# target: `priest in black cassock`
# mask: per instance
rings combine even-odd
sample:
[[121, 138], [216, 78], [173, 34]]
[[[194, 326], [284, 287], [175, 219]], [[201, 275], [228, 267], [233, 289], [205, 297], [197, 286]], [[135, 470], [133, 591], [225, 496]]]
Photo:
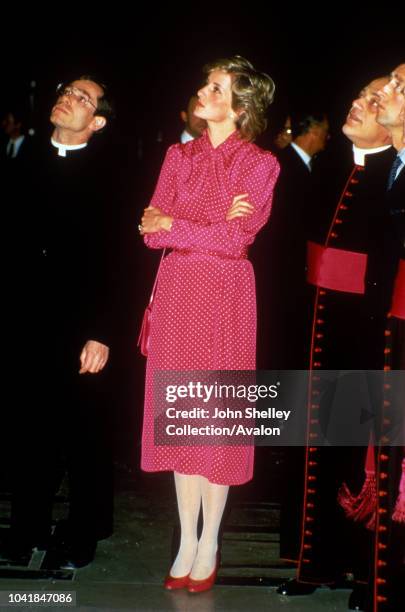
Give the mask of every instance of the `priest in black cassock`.
[[[34, 547], [45, 549], [56, 543], [56, 566], [66, 568], [82, 567], [93, 560], [98, 540], [110, 536], [113, 528], [113, 504], [111, 442], [110, 438], [112, 405], [108, 383], [110, 350], [113, 332], [114, 261], [114, 201], [111, 194], [112, 171], [99, 134], [106, 126], [113, 113], [105, 86], [90, 77], [84, 76], [59, 88], [57, 100], [51, 111], [52, 135], [36, 161], [23, 212], [25, 240], [20, 249], [19, 286], [13, 294], [15, 299], [16, 340], [13, 352], [23, 362], [25, 375], [15, 385], [15, 407], [11, 407], [10, 436], [13, 440], [10, 462], [13, 475], [11, 534], [8, 550], [11, 557], [27, 554]], [[56, 530], [57, 537], [50, 538], [54, 496], [65, 472], [69, 482], [69, 517]]]
[[[317, 446], [319, 426], [327, 427], [330, 415], [319, 385], [318, 371], [382, 370], [384, 365], [384, 341], [385, 321], [390, 299], [389, 280], [383, 267], [384, 229], [387, 225], [386, 178], [395, 155], [389, 133], [376, 122], [378, 90], [388, 79], [376, 79], [365, 87], [353, 103], [343, 128], [344, 135], [352, 141], [354, 157], [341, 183], [339, 192], [334, 197], [332, 189], [325, 195], [323, 208], [318, 210], [318, 223], [312, 223], [313, 236], [308, 245], [308, 280], [314, 287], [314, 307], [310, 362], [311, 376], [308, 406], [308, 446], [306, 451], [303, 513], [296, 579], [281, 586], [279, 592], [290, 595], [310, 593], [321, 584], [337, 585], [345, 574], [352, 573], [359, 588], [368, 581], [369, 561], [372, 551], [373, 482], [365, 479], [366, 460], [373, 461], [367, 452], [367, 438], [364, 446], [326, 447]], [[349, 434], [356, 424], [357, 412], [348, 410], [341, 417]], [[349, 605], [357, 598], [357, 590]]]

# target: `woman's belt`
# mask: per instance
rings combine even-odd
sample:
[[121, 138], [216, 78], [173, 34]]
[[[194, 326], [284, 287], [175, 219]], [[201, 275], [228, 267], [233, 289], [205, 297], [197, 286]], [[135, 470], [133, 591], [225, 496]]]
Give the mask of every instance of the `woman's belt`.
[[228, 260], [243, 260], [247, 259], [248, 255], [248, 248], [244, 248], [240, 254], [236, 256], [224, 254], [209, 250], [197, 249], [173, 249], [173, 252], [183, 255], [188, 255], [192, 254], [205, 255], [217, 257], [221, 259]]
[[405, 260], [401, 259], [399, 263], [398, 271], [396, 276], [394, 289], [391, 310], [391, 315], [401, 319], [405, 319]]
[[322, 246], [308, 240], [307, 247], [307, 281], [312, 284], [321, 287], [338, 291], [360, 294], [365, 293], [365, 277], [367, 262], [367, 254]]

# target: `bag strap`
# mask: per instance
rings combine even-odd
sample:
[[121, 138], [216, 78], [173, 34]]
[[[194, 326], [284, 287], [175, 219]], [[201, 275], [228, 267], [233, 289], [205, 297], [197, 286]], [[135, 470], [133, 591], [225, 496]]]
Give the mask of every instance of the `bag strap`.
[[162, 263], [166, 252], [166, 248], [164, 248], [162, 254], [159, 265], [156, 275], [149, 302], [149, 305], [151, 305], [153, 301], [155, 292], [156, 290], [158, 278]]

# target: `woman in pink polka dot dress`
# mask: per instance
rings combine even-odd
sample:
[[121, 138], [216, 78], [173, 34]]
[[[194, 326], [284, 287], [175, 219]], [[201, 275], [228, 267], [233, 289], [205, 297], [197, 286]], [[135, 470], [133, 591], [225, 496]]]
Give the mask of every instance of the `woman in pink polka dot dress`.
[[[146, 376], [146, 388], [142, 446], [142, 469], [146, 471], [172, 470], [174, 474], [181, 528], [180, 550], [164, 583], [167, 589], [185, 588], [194, 593], [209, 588], [214, 582], [218, 564], [217, 541], [218, 531], [230, 485], [242, 484], [252, 479], [254, 446], [157, 446], [154, 442], [153, 375], [158, 370], [254, 370], [256, 346], [256, 309], [254, 272], [247, 256], [248, 248], [269, 217], [274, 186], [279, 172], [278, 162], [270, 152], [262, 150], [251, 142], [266, 126], [265, 114], [274, 94], [274, 84], [268, 75], [257, 72], [247, 60], [237, 57], [218, 61], [206, 67], [207, 83], [199, 92], [195, 115], [207, 121], [208, 128], [198, 140], [169, 147], [151, 204], [145, 209], [140, 231], [148, 248], [170, 248], [171, 252], [162, 263], [154, 302]], [[202, 502], [204, 523], [201, 538], [197, 540], [197, 521]]]

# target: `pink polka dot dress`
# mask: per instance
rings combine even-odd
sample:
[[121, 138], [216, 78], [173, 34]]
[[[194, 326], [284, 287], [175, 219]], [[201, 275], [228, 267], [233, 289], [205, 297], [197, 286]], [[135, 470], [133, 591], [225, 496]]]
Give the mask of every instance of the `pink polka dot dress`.
[[[141, 468], [146, 471], [174, 471], [184, 474], [205, 476], [212, 483], [228, 485], [242, 484], [250, 480], [253, 474], [254, 446], [156, 446], [154, 440], [153, 374], [157, 370], [255, 370], [256, 346], [256, 304], [254, 271], [247, 257], [247, 249], [269, 217], [274, 186], [279, 172], [278, 162], [271, 153], [241, 139], [236, 130], [219, 147], [213, 148], [207, 130], [200, 139], [175, 145], [168, 150], [151, 204], [174, 218], [171, 230], [146, 235], [144, 239], [148, 248], [161, 249], [165, 247], [172, 250], [162, 263], [153, 306], [149, 353], [147, 361]], [[226, 222], [225, 218], [235, 195], [248, 194], [246, 198], [254, 207], [254, 214]]]

